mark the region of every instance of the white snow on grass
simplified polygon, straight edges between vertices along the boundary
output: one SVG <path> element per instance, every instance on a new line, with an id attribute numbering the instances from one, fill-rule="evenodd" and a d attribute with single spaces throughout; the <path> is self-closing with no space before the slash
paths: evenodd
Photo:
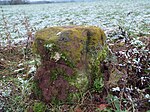
<path id="1" fill-rule="evenodd" d="M 8 24 L 7 25 L 7 30 L 3 27 L 5 27 L 2 17 L 2 13 L 0 16 L 0 34 L 1 38 L 6 39 L 6 32 L 10 32 L 12 38 L 14 38 L 17 43 L 20 41 L 20 37 L 24 42 L 27 37 L 27 31 L 25 27 L 25 18 L 27 18 L 29 22 L 29 29 L 34 33 L 38 30 L 47 27 L 54 26 L 75 25 L 92 25 L 101 27 L 103 29 L 109 29 L 121 26 L 128 30 L 129 31 L 134 32 L 138 34 L 139 33 L 150 34 L 149 29 L 150 31 L 149 23 L 150 25 L 150 7 L 149 9 L 150 4 L 149 0 L 143 0 L 137 1 L 125 0 L 127 1 L 121 0 L 113 0 L 105 1 L 101 0 L 103 1 L 92 2 L 88 2 L 66 3 L 61 3 L 57 4 L 57 3 L 50 4 L 28 5 L 24 5 L 0 6 L 2 7 L 0 10 L 3 10 L 3 14 L 5 17 Z"/>

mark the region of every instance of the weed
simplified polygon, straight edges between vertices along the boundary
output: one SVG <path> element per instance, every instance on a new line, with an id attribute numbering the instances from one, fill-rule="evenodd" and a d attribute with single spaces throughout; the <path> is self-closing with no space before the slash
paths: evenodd
<path id="1" fill-rule="evenodd" d="M 93 83 L 94 89 L 94 90 L 98 92 L 102 90 L 104 86 L 104 83 L 102 78 L 98 78 L 94 80 L 94 85 Z"/>
<path id="2" fill-rule="evenodd" d="M 33 111 L 36 112 L 45 112 L 46 110 L 46 105 L 42 102 L 35 102 L 33 107 Z"/>

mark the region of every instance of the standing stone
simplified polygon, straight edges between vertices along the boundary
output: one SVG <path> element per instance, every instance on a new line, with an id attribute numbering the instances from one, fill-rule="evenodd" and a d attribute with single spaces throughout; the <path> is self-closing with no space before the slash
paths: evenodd
<path id="1" fill-rule="evenodd" d="M 107 48 L 105 44 L 106 37 L 104 33 L 100 28 L 92 26 L 69 26 L 65 27 L 52 27 L 43 29 L 39 31 L 35 34 L 35 41 L 33 46 L 33 50 L 36 54 L 40 56 L 41 65 L 39 66 L 35 75 L 35 80 L 36 86 L 34 91 L 36 96 L 40 99 L 44 100 L 46 102 L 56 103 L 61 102 L 72 102 L 78 100 L 79 96 L 89 88 L 93 87 L 93 84 L 96 79 L 102 78 L 100 71 L 100 63 L 106 56 L 106 48 Z"/>

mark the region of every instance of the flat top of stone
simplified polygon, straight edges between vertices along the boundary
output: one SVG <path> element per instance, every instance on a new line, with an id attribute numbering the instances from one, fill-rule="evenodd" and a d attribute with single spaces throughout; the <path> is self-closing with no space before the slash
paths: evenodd
<path id="1" fill-rule="evenodd" d="M 57 26 L 55 27 L 51 27 L 47 28 L 37 31 L 37 33 L 35 35 L 36 39 L 49 40 L 56 40 L 61 36 L 59 35 L 65 32 L 66 36 L 69 32 L 70 35 L 71 32 L 75 32 L 73 33 L 76 34 L 74 33 L 79 34 L 79 36 L 85 36 L 81 33 L 88 31 L 94 32 L 101 35 L 101 34 L 104 35 L 104 33 L 99 27 L 93 26 L 59 26 L 61 27 Z"/>

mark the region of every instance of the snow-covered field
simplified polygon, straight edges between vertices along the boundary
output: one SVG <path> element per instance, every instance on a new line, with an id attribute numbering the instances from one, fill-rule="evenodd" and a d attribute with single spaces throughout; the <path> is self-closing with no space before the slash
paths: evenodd
<path id="1" fill-rule="evenodd" d="M 6 5 L 4 6 L 0 6 L 0 38 L 2 39 L 6 39 L 6 32 L 8 33 L 9 31 L 11 39 L 12 38 L 24 38 L 27 32 L 27 29 L 31 30 L 33 33 L 40 29 L 44 28 L 45 27 L 55 26 L 72 25 L 91 25 L 98 26 L 105 30 L 106 32 L 116 28 L 116 27 L 120 26 L 127 30 L 128 31 L 133 33 L 136 34 L 142 33 L 143 34 L 150 34 L 150 4 L 149 0 L 125 0 L 127 1 L 121 0 L 100 0 L 96 2 L 88 2 L 66 3 L 47 4 L 31 5 L 14 5 L 10 6 Z M 25 24 L 29 22 L 29 25 Z"/>
<path id="2" fill-rule="evenodd" d="M 97 0 L 97 2 L 88 2 L 66 3 L 40 4 L 33 5 L 1 5 L 0 8 L 0 112 L 23 112 L 34 105 L 35 99 L 32 99 L 32 93 L 33 77 L 36 70 L 35 65 L 37 65 L 38 58 L 36 60 L 31 51 L 30 44 L 28 48 L 28 42 L 26 42 L 28 36 L 34 35 L 36 31 L 46 27 L 56 26 L 73 25 L 92 25 L 100 27 L 104 30 L 107 35 L 107 42 L 110 54 L 103 65 L 109 70 L 106 70 L 107 75 L 103 74 L 107 77 L 103 79 L 109 79 L 108 83 L 104 86 L 111 92 L 108 93 L 108 104 L 102 104 L 98 106 L 100 110 L 101 106 L 105 108 L 108 106 L 108 111 L 120 111 L 125 112 L 124 109 L 127 109 L 127 111 L 145 112 L 149 112 L 150 93 L 149 92 L 150 88 L 149 84 L 150 80 L 149 73 L 150 68 L 148 63 L 150 58 L 149 52 L 150 24 L 150 0 Z M 95 108 L 95 106 L 97 110 L 97 103 L 106 103 L 103 99 L 99 101 L 101 99 L 101 95 L 97 94 L 91 94 L 92 92 L 89 95 L 86 93 L 80 101 L 85 102 L 83 110 Z M 61 110 L 63 106 L 72 109 L 78 106 L 76 102 L 73 106 L 71 102 L 71 106 L 67 106 L 67 105 L 52 107 L 48 105 L 47 106 L 50 111 L 55 111 Z M 15 46 L 3 48 L 2 46 L 6 46 L 8 44 L 8 40 L 11 40 L 11 42 L 19 43 Z M 21 41 L 26 43 L 20 45 L 20 40 Z M 116 85 L 114 87 L 108 86 L 112 84 Z M 122 80 L 119 83 L 119 77 Z M 90 101 L 89 106 L 87 102 L 87 101 Z M 130 36 L 126 36 L 129 32 Z M 122 29 L 126 31 L 128 32 L 123 32 Z M 96 100 L 96 106 L 94 103 Z M 121 88 L 123 84 L 123 89 Z"/>

